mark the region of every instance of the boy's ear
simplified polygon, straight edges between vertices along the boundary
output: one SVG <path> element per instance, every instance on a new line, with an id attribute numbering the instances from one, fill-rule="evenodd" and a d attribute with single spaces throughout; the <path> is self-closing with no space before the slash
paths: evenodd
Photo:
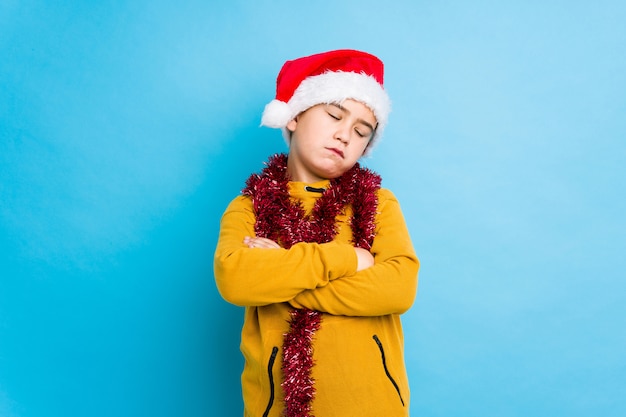
<path id="1" fill-rule="evenodd" d="M 295 131 L 297 124 L 297 117 L 295 117 L 295 118 L 288 122 L 286 126 L 286 127 L 289 131 L 293 133 Z"/>

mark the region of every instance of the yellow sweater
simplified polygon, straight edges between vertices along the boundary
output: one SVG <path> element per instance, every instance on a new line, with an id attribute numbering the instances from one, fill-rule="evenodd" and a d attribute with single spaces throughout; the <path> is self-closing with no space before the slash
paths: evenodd
<path id="1" fill-rule="evenodd" d="M 386 417 L 407 416 L 409 408 L 409 389 L 403 357 L 403 334 L 399 315 L 411 308 L 416 292 L 419 263 L 412 245 L 398 201 L 389 190 L 381 189 L 378 193 L 379 199 L 375 238 L 371 250 L 375 260 L 374 266 L 358 272 L 356 254 L 351 244 L 350 209 L 337 217 L 339 231 L 334 241 L 327 243 L 297 243 L 289 249 L 271 249 L 249 248 L 243 244 L 244 236 L 254 236 L 255 217 L 250 199 L 241 195 L 233 200 L 222 217 L 220 235 L 215 254 L 214 267 L 217 286 L 224 299 L 234 304 L 246 307 L 241 340 L 241 349 L 245 359 L 242 383 L 245 416 L 281 416 L 283 407 L 281 353 L 283 334 L 288 331 L 289 311 L 293 308 L 307 308 L 323 312 L 321 328 L 315 333 L 313 358 L 315 362 L 313 370 L 316 392 L 312 407 L 314 415 L 318 417 L 382 416 Z M 291 182 L 290 197 L 301 200 L 308 214 L 321 193 L 305 191 L 303 183 Z M 310 186 L 325 187 L 329 181 L 323 181 Z"/>

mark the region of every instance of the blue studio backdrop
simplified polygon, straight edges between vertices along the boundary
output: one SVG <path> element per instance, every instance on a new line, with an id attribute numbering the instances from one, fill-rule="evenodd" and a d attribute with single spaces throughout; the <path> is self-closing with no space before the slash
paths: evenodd
<path id="1" fill-rule="evenodd" d="M 109 1 L 28 1 L 0 0 L 0 417 L 241 416 L 239 333 L 244 311 L 221 300 L 213 282 L 212 261 L 221 214 L 252 171 L 258 171 L 269 154 L 286 150 L 279 131 L 258 127 L 263 106 L 273 98 L 276 73 L 286 59 L 337 48 L 365 49 L 386 62 L 386 87 L 394 103 L 385 138 L 365 164 L 379 172 L 401 202 L 422 265 L 416 305 L 403 317 L 413 416 L 585 416 L 626 416 L 626 256 L 626 189 L 626 3 L 619 1 L 356 1 Z"/>

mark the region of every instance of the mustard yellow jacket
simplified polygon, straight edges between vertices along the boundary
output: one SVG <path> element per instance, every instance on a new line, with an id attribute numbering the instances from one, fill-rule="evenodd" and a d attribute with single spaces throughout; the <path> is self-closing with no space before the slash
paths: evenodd
<path id="1" fill-rule="evenodd" d="M 242 383 L 245 416 L 281 416 L 283 408 L 281 353 L 283 334 L 288 331 L 289 311 L 293 308 L 307 308 L 323 312 L 322 323 L 314 338 L 314 369 L 316 395 L 312 405 L 315 417 L 332 417 L 369 416 L 384 417 L 407 416 L 409 408 L 409 387 L 404 363 L 402 326 L 399 316 L 410 308 L 416 294 L 419 263 L 412 245 L 398 201 L 389 190 L 380 188 L 376 232 L 371 251 L 375 260 L 374 266 L 358 272 L 355 252 L 350 243 L 351 233 L 349 225 L 350 209 L 338 216 L 339 231 L 334 241 L 327 243 L 297 243 L 289 249 L 248 248 L 243 242 L 245 236 L 254 236 L 255 217 L 250 198 L 241 196 L 234 199 L 224 213 L 214 260 L 215 278 L 219 292 L 227 302 L 246 307 L 241 339 L 241 349 L 245 359 Z M 304 190 L 306 184 L 293 182 L 290 186 L 290 195 L 302 201 L 306 211 L 310 211 L 321 194 Z M 315 187 L 326 187 L 329 182 L 325 181 L 309 185 Z"/>

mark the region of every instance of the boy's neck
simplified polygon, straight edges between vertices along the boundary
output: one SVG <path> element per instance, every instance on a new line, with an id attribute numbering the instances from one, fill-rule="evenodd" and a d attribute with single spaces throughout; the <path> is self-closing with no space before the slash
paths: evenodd
<path id="1" fill-rule="evenodd" d="M 287 160 L 287 173 L 291 182 L 298 182 L 308 184 L 313 184 L 318 183 L 324 181 L 328 181 L 331 179 L 318 176 L 313 173 L 309 170 L 298 167 L 291 163 L 289 157 Z"/>
<path id="2" fill-rule="evenodd" d="M 311 184 L 329 180 L 328 178 L 324 178 L 316 176 L 311 173 L 305 173 L 299 172 L 288 164 L 287 167 L 287 172 L 289 176 L 290 181 L 295 182 L 299 182 L 309 184 Z"/>

